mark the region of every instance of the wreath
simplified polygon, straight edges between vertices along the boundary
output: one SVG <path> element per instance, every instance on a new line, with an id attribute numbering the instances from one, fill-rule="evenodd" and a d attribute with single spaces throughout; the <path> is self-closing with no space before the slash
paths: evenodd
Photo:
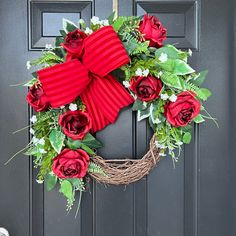
<path id="1" fill-rule="evenodd" d="M 139 180 L 149 173 L 161 158 L 167 154 L 171 156 L 174 163 L 177 162 L 182 145 L 190 143 L 191 137 L 191 129 L 194 123 L 204 122 L 206 118 L 213 119 L 203 106 L 202 101 L 206 101 L 212 93 L 206 88 L 199 88 L 207 75 L 207 71 L 197 73 L 187 62 L 188 57 L 192 54 L 191 50 L 182 51 L 171 45 L 163 45 L 167 31 L 155 16 L 145 15 L 141 17 L 132 16 L 128 17 L 121 16 L 115 19 L 113 14 L 106 20 L 99 20 L 97 16 L 92 17 L 89 29 L 81 18 L 77 25 L 63 18 L 63 28 L 60 32 L 61 36 L 56 38 L 55 46 L 47 45 L 39 58 L 27 63 L 27 69 L 35 65 L 41 69 L 32 73 L 33 78 L 24 85 L 29 87 L 26 99 L 36 113 L 31 117 L 30 131 L 32 138 L 28 145 L 22 150 L 27 155 L 34 156 L 34 165 L 39 171 L 37 177 L 37 183 L 45 183 L 48 190 L 52 190 L 58 181 L 60 185 L 60 191 L 67 199 L 67 210 L 71 209 L 74 201 L 76 192 L 80 192 L 80 199 L 90 177 L 104 184 L 128 184 Z M 97 155 L 96 150 L 103 145 L 93 135 L 110 124 L 115 122 L 120 110 L 133 103 L 132 109 L 137 112 L 138 121 L 148 119 L 150 126 L 153 130 L 154 134 L 150 142 L 150 147 L 146 154 L 140 159 L 129 159 L 109 160 Z M 112 72 L 116 69 L 119 79 Z"/>

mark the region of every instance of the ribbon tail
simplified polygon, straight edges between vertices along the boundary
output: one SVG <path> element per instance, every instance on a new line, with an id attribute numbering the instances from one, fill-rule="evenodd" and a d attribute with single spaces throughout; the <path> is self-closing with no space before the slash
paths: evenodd
<path id="1" fill-rule="evenodd" d="M 37 71 L 38 76 L 41 83 L 44 91 L 50 103 L 52 108 L 56 108 L 70 103 L 76 99 L 83 91 L 90 81 L 88 74 L 88 70 L 77 60 L 73 60 L 71 61 L 59 64 Z"/>
<path id="2" fill-rule="evenodd" d="M 124 107 L 129 105 L 134 102 L 133 98 L 125 89 L 115 78 L 113 75 L 109 74 L 103 78 L 93 75 L 93 81 L 85 91 L 80 95 L 82 100 L 85 104 L 89 113 L 92 118 L 93 123 L 92 130 L 94 133 L 102 129 L 109 124 L 114 123 L 116 120 L 120 110 Z"/>

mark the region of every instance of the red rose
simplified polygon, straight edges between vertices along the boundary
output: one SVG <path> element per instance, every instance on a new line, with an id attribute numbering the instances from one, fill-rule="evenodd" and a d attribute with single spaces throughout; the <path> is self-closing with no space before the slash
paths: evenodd
<path id="1" fill-rule="evenodd" d="M 59 117 L 59 125 L 62 126 L 63 131 L 66 135 L 74 140 L 82 140 L 87 133 L 88 133 L 92 126 L 91 120 L 89 114 L 85 112 L 79 111 L 81 110 L 77 110 L 75 111 L 68 111 L 63 114 L 62 113 Z"/>
<path id="2" fill-rule="evenodd" d="M 149 46 L 158 48 L 164 45 L 163 44 L 162 42 L 166 39 L 166 34 L 167 30 L 164 28 L 159 20 L 156 16 L 150 16 L 146 14 L 147 15 L 144 15 L 143 19 L 140 23 L 139 28 L 140 32 L 143 34 L 145 39 L 150 41 Z"/>
<path id="3" fill-rule="evenodd" d="M 35 85 L 31 86 L 26 97 L 26 101 L 33 107 L 36 112 L 40 112 L 44 111 L 50 107 L 50 104 L 43 90 L 42 86 L 38 84 L 33 84 Z"/>
<path id="4" fill-rule="evenodd" d="M 65 39 L 64 43 L 61 44 L 66 50 L 68 54 L 67 55 L 67 60 L 74 58 L 78 58 L 81 56 L 83 49 L 83 41 L 87 36 L 84 32 L 79 30 L 80 29 L 76 29 L 75 31 L 69 32 L 65 38 Z"/>
<path id="5" fill-rule="evenodd" d="M 54 174 L 60 178 L 83 178 L 86 174 L 86 173 L 88 166 L 89 160 L 89 156 L 85 151 L 81 149 L 73 150 L 66 148 L 61 153 L 56 156 L 53 160 L 52 171 L 53 169 Z"/>
<path id="6" fill-rule="evenodd" d="M 157 78 L 150 75 L 149 75 L 146 77 L 141 76 L 137 77 L 133 77 L 131 80 L 130 88 L 137 96 L 140 100 L 148 102 L 149 101 L 151 101 L 157 98 L 159 95 L 162 88 L 162 84 L 160 80 Z"/>
<path id="7" fill-rule="evenodd" d="M 195 95 L 193 92 L 189 91 L 185 91 L 177 95 L 177 100 L 174 102 L 168 102 L 165 106 L 165 116 L 169 123 L 176 127 L 185 126 L 190 122 L 199 114 L 201 106 L 201 103 L 197 100 L 195 99 Z"/>

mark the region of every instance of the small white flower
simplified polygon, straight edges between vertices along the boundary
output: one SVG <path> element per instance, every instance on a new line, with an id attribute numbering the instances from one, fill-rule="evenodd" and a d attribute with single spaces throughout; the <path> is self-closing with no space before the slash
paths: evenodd
<path id="1" fill-rule="evenodd" d="M 38 144 L 44 145 L 45 143 L 45 142 L 44 138 L 40 138 L 42 139 L 39 139 Z"/>
<path id="2" fill-rule="evenodd" d="M 84 32 L 87 34 L 92 34 L 94 32 L 89 28 L 87 26 Z"/>
<path id="3" fill-rule="evenodd" d="M 64 109 L 65 108 L 64 104 L 63 106 L 60 106 L 60 109 Z"/>
<path id="4" fill-rule="evenodd" d="M 33 136 L 35 133 L 34 129 L 30 128 L 30 132 Z"/>
<path id="5" fill-rule="evenodd" d="M 155 141 L 155 144 L 157 148 L 161 149 L 165 149 L 166 148 L 164 144 L 159 144 L 159 142 L 157 141 Z"/>
<path id="6" fill-rule="evenodd" d="M 142 76 L 143 75 L 142 70 L 141 68 L 138 68 L 135 73 L 136 76 Z"/>
<path id="7" fill-rule="evenodd" d="M 149 73 L 149 69 L 146 69 L 142 72 L 143 76 L 147 77 Z"/>
<path id="8" fill-rule="evenodd" d="M 36 179 L 36 182 L 39 184 L 43 184 L 44 181 L 42 180 Z"/>
<path id="9" fill-rule="evenodd" d="M 158 154 L 163 157 L 167 155 L 166 154 L 161 152 Z"/>
<path id="10" fill-rule="evenodd" d="M 39 139 L 34 136 L 32 139 L 32 142 L 35 144 L 37 144 L 39 140 Z"/>
<path id="11" fill-rule="evenodd" d="M 189 56 L 192 56 L 192 50 L 190 49 L 188 50 Z"/>
<path id="12" fill-rule="evenodd" d="M 160 124 L 161 122 L 162 121 L 158 118 L 156 118 L 155 121 L 156 124 Z"/>
<path id="13" fill-rule="evenodd" d="M 78 23 L 80 24 L 84 24 L 86 22 L 82 19 L 79 19 Z"/>
<path id="14" fill-rule="evenodd" d="M 94 15 L 91 19 L 91 23 L 94 25 L 100 24 L 99 17 L 95 16 Z"/>
<path id="15" fill-rule="evenodd" d="M 169 98 L 169 99 L 171 102 L 175 102 L 177 100 L 177 96 L 174 94 L 172 94 Z"/>
<path id="16" fill-rule="evenodd" d="M 168 58 L 166 53 L 161 53 L 160 58 L 159 56 L 159 60 L 163 63 L 166 62 Z"/>
<path id="17" fill-rule="evenodd" d="M 184 143 L 180 141 L 179 141 L 175 143 L 179 146 L 180 146 Z"/>
<path id="18" fill-rule="evenodd" d="M 169 97 L 167 93 L 163 94 L 160 95 L 160 96 L 162 100 L 167 100 Z"/>
<path id="19" fill-rule="evenodd" d="M 130 86 L 130 83 L 127 81 L 123 81 L 123 85 L 127 88 L 131 87 Z"/>
<path id="20" fill-rule="evenodd" d="M 27 61 L 26 63 L 26 67 L 29 71 L 30 67 L 31 69 L 31 65 L 30 61 Z"/>
<path id="21" fill-rule="evenodd" d="M 109 22 L 106 18 L 105 20 L 101 20 L 101 24 L 105 26 L 108 26 L 109 24 Z"/>
<path id="22" fill-rule="evenodd" d="M 69 110 L 74 111 L 78 110 L 77 109 L 77 104 L 71 103 L 69 106 Z"/>
<path id="23" fill-rule="evenodd" d="M 41 154 L 45 154 L 47 152 L 45 150 L 40 148 L 39 151 Z"/>
<path id="24" fill-rule="evenodd" d="M 158 74 L 158 77 L 161 77 L 163 73 L 161 70 Z"/>
<path id="25" fill-rule="evenodd" d="M 49 49 L 47 50 L 53 49 L 52 45 L 50 44 L 45 44 L 45 49 Z"/>
<path id="26" fill-rule="evenodd" d="M 30 119 L 30 120 L 32 123 L 36 123 L 37 122 L 37 118 L 34 114 Z"/>

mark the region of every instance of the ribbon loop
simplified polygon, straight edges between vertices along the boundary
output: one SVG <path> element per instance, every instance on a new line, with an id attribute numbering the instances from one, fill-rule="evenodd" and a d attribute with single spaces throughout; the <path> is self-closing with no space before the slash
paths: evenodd
<path id="1" fill-rule="evenodd" d="M 92 131 L 95 132 L 103 128 L 109 124 L 115 122 L 120 109 L 132 103 L 133 99 L 131 96 L 119 82 L 109 73 L 114 70 L 129 62 L 129 58 L 124 47 L 113 28 L 110 26 L 105 26 L 93 33 L 84 40 L 84 54 L 81 60 L 83 63 L 76 59 L 43 69 L 37 72 L 39 79 L 42 84 L 45 93 L 53 108 L 59 107 L 70 103 L 80 96 L 91 116 L 93 124 Z"/>

